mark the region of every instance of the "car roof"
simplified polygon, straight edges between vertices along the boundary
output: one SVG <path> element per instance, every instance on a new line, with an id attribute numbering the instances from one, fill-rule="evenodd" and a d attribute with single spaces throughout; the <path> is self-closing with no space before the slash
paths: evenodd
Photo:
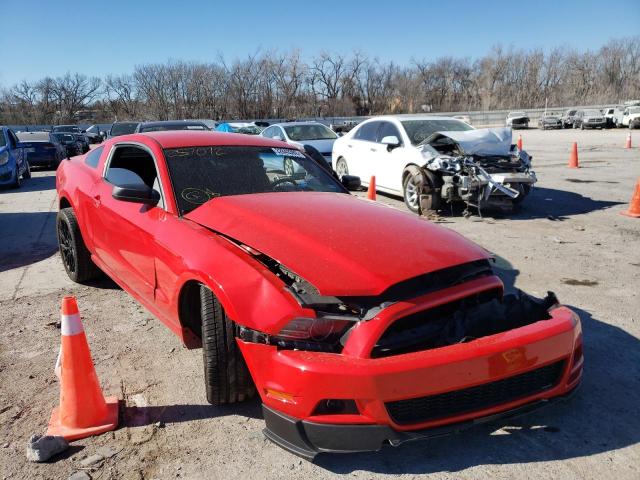
<path id="1" fill-rule="evenodd" d="M 292 146 L 284 142 L 270 139 L 259 136 L 222 132 L 203 131 L 176 130 L 174 131 L 167 131 L 149 132 L 120 136 L 113 139 L 114 143 L 130 141 L 141 138 L 150 138 L 154 140 L 163 148 L 195 147 L 214 146 L 255 146 L 274 147 L 291 149 Z"/>
<path id="2" fill-rule="evenodd" d="M 153 121 L 141 122 L 140 125 L 141 127 L 146 126 L 153 126 L 176 125 L 202 125 L 207 126 L 203 122 L 196 120 L 170 120 L 166 121 Z M 135 123 L 134 121 L 130 123 Z"/>
<path id="3" fill-rule="evenodd" d="M 326 127 L 327 126 L 321 123 L 322 122 L 314 121 L 300 121 L 296 122 L 287 122 L 275 123 L 268 126 L 296 126 L 315 125 L 321 125 Z"/>
<path id="4" fill-rule="evenodd" d="M 409 121 L 438 120 L 458 120 L 452 116 L 432 115 L 413 115 L 409 116 L 389 115 L 381 115 L 377 116 L 371 117 L 365 120 L 366 122 L 371 121 L 394 120 L 400 122 L 405 121 Z"/>

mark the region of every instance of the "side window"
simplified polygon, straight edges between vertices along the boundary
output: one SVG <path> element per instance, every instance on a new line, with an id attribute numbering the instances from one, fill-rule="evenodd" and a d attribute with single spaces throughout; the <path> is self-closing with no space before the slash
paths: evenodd
<path id="1" fill-rule="evenodd" d="M 100 157 L 105 147 L 101 146 L 92 150 L 92 151 L 88 153 L 85 159 L 85 163 L 95 169 L 98 165 Z"/>
<path id="2" fill-rule="evenodd" d="M 398 140 L 402 141 L 402 138 L 398 130 L 394 124 L 384 121 L 386 122 L 382 122 L 377 136 L 377 142 L 380 143 L 383 138 L 389 136 L 394 136 L 398 138 Z"/>
<path id="3" fill-rule="evenodd" d="M 365 141 L 376 142 L 378 128 L 381 122 L 374 122 L 376 121 L 364 124 L 359 128 L 354 137 L 356 139 Z"/>
<path id="4" fill-rule="evenodd" d="M 6 140 L 5 136 L 4 131 L 0 130 L 0 147 L 4 147 L 6 144 Z"/>
<path id="5" fill-rule="evenodd" d="M 158 205 L 160 208 L 164 208 L 164 198 L 153 157 L 145 150 L 139 147 L 127 145 L 116 147 L 104 176 L 105 180 L 112 184 L 119 185 L 130 183 L 143 183 L 152 188 L 160 193 L 161 199 Z"/>
<path id="6" fill-rule="evenodd" d="M 274 131 L 273 137 L 277 137 L 276 136 L 280 137 L 281 140 L 283 140 L 286 138 L 284 133 L 281 127 L 274 127 L 275 130 Z"/>

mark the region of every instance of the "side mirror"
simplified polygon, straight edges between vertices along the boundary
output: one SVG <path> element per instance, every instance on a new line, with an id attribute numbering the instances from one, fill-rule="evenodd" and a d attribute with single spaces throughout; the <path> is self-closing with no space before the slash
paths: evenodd
<path id="1" fill-rule="evenodd" d="M 361 187 L 361 182 L 360 177 L 351 175 L 343 175 L 341 178 L 341 182 L 343 186 L 349 190 L 355 190 Z"/>
<path id="2" fill-rule="evenodd" d="M 124 185 L 114 185 L 112 191 L 112 195 L 115 199 L 128 202 L 145 204 L 146 205 L 156 205 L 160 200 L 160 196 L 158 192 L 144 184 L 126 184 Z"/>
<path id="3" fill-rule="evenodd" d="M 400 146 L 400 140 L 394 135 L 390 135 L 392 136 L 387 136 L 382 138 L 381 142 L 382 144 L 387 146 L 387 150 L 390 151 Z"/>
<path id="4" fill-rule="evenodd" d="M 81 130 L 81 133 L 86 133 L 86 130 Z"/>

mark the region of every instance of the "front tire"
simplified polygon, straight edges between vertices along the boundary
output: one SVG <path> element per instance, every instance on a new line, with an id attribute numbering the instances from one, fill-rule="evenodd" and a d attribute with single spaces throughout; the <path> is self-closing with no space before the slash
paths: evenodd
<path id="1" fill-rule="evenodd" d="M 201 317 L 202 321 L 202 341 L 204 370 L 207 401 L 213 405 L 217 406 L 239 402 L 252 398 L 255 394 L 255 387 L 241 352 L 236 342 L 235 325 L 227 316 L 222 306 L 210 289 L 203 285 L 200 288 Z"/>
<path id="2" fill-rule="evenodd" d="M 15 178 L 12 184 L 11 183 L 11 188 L 15 189 L 19 189 L 22 185 L 21 176 L 18 166 L 16 164 L 15 177 Z"/>
<path id="3" fill-rule="evenodd" d="M 406 174 L 403 183 L 403 198 L 408 209 L 414 213 L 420 214 L 422 207 L 427 211 L 436 211 L 440 208 L 441 202 L 439 187 L 442 185 L 439 179 L 430 171 L 420 169 L 416 166 L 409 166 L 406 170 Z M 421 195 L 429 195 L 421 207 L 420 199 Z"/>
<path id="4" fill-rule="evenodd" d="M 83 240 L 77 220 L 72 208 L 63 208 L 58 212 L 56 222 L 57 226 L 56 230 L 60 253 L 63 264 L 68 275 L 71 280 L 77 283 L 82 283 L 100 276 L 100 271 L 91 259 L 91 256 Z"/>

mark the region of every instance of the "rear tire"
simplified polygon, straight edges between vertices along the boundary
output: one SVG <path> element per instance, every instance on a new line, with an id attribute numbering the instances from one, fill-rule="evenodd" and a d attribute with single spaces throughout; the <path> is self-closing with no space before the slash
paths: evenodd
<path id="1" fill-rule="evenodd" d="M 235 325 L 227 316 L 218 300 L 209 288 L 203 285 L 200 288 L 201 317 L 202 321 L 202 341 L 206 394 L 208 402 L 216 406 L 240 402 L 252 398 L 255 394 L 255 386 L 240 350 L 236 342 Z"/>
<path id="2" fill-rule="evenodd" d="M 57 213 L 56 229 L 61 259 L 69 278 L 76 283 L 83 283 L 99 276 L 101 272 L 97 266 L 92 261 L 91 256 L 83 240 L 77 220 L 72 208 L 63 208 Z"/>
<path id="3" fill-rule="evenodd" d="M 347 175 L 349 175 L 349 171 L 347 163 L 345 159 L 341 157 L 337 160 L 336 165 L 336 173 L 339 179 L 342 179 L 342 176 Z"/>
<path id="4" fill-rule="evenodd" d="M 31 175 L 30 166 L 28 162 L 27 161 L 26 169 L 24 173 L 23 174 L 23 179 L 31 179 Z"/>

